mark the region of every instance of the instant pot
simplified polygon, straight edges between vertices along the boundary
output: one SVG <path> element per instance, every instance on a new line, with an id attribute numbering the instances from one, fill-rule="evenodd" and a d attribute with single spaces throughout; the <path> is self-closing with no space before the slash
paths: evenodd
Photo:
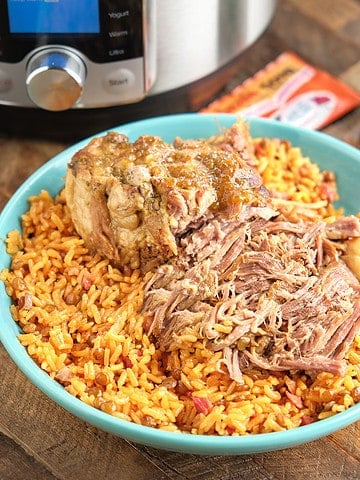
<path id="1" fill-rule="evenodd" d="M 212 99 L 234 72 L 234 66 L 243 52 L 259 37 L 269 24 L 276 8 L 276 0 L 30 0 L 0 0 L 0 131 L 29 136 L 50 137 L 63 140 L 81 138 L 118 124 L 149 116 L 197 110 Z"/>

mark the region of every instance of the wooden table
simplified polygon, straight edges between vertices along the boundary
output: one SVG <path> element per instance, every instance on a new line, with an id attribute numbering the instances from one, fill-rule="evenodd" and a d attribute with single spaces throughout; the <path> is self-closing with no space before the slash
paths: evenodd
<path id="1" fill-rule="evenodd" d="M 360 478 L 360 422 L 327 437 L 292 449 L 262 454 L 228 457 L 198 456 L 161 451 L 133 444 L 103 432 L 79 420 L 47 398 L 27 380 L 0 345 L 1 380 L 0 388 L 0 480 L 96 480 L 138 480 L 183 479 L 200 480 L 271 479 L 354 480 Z M 246 52 L 241 70 L 233 77 L 224 90 L 228 91 L 240 82 L 253 74 L 283 51 L 291 49 L 310 62 L 338 76 L 360 90 L 360 0 L 280 0 L 277 13 L 270 27 L 257 43 Z M 67 145 L 52 141 L 15 138 L 3 135 L 0 139 L 0 209 L 26 176 Z M 360 108 L 324 129 L 327 133 L 360 147 Z"/>

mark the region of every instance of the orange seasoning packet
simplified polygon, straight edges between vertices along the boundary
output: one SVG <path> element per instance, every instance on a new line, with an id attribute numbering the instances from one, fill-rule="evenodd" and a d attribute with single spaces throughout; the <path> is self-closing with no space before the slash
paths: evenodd
<path id="1" fill-rule="evenodd" d="M 216 100 L 200 111 L 206 113 L 218 112 L 227 113 L 240 113 L 245 116 L 272 118 L 285 122 L 312 129 L 319 129 L 329 124 L 360 105 L 360 92 L 356 91 L 334 76 L 307 63 L 294 53 L 290 52 L 285 52 L 252 77 L 246 80 L 232 91 Z"/>

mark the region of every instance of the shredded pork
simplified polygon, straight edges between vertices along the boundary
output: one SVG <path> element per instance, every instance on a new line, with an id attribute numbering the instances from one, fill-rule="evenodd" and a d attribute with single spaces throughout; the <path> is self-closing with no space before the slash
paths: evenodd
<path id="1" fill-rule="evenodd" d="M 209 349 L 222 352 L 222 363 L 234 380 L 241 382 L 243 372 L 253 368 L 275 371 L 288 370 L 318 370 L 343 373 L 345 367 L 344 356 L 360 327 L 360 283 L 342 258 L 348 240 L 360 237 L 360 220 L 352 215 L 331 222 L 289 219 L 278 210 L 279 202 L 273 202 L 254 168 L 254 157 L 248 133 L 243 123 L 239 122 L 216 139 L 185 141 L 177 138 L 172 146 L 156 137 L 142 137 L 132 144 L 122 135 L 112 133 L 95 140 L 75 155 L 69 166 L 66 181 L 66 197 L 75 226 L 89 247 L 105 255 L 118 265 L 141 269 L 147 272 L 143 313 L 147 317 L 148 333 L 154 337 L 159 348 L 164 351 L 179 349 L 191 338 L 205 340 Z"/>

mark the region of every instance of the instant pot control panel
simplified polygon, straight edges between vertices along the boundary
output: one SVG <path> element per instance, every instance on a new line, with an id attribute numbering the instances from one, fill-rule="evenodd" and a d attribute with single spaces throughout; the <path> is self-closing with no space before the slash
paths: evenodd
<path id="1" fill-rule="evenodd" d="M 61 111 L 73 108 L 99 108 L 136 102 L 144 98 L 155 79 L 154 0 L 0 0 L 0 105 L 34 107 L 52 111 Z"/>

